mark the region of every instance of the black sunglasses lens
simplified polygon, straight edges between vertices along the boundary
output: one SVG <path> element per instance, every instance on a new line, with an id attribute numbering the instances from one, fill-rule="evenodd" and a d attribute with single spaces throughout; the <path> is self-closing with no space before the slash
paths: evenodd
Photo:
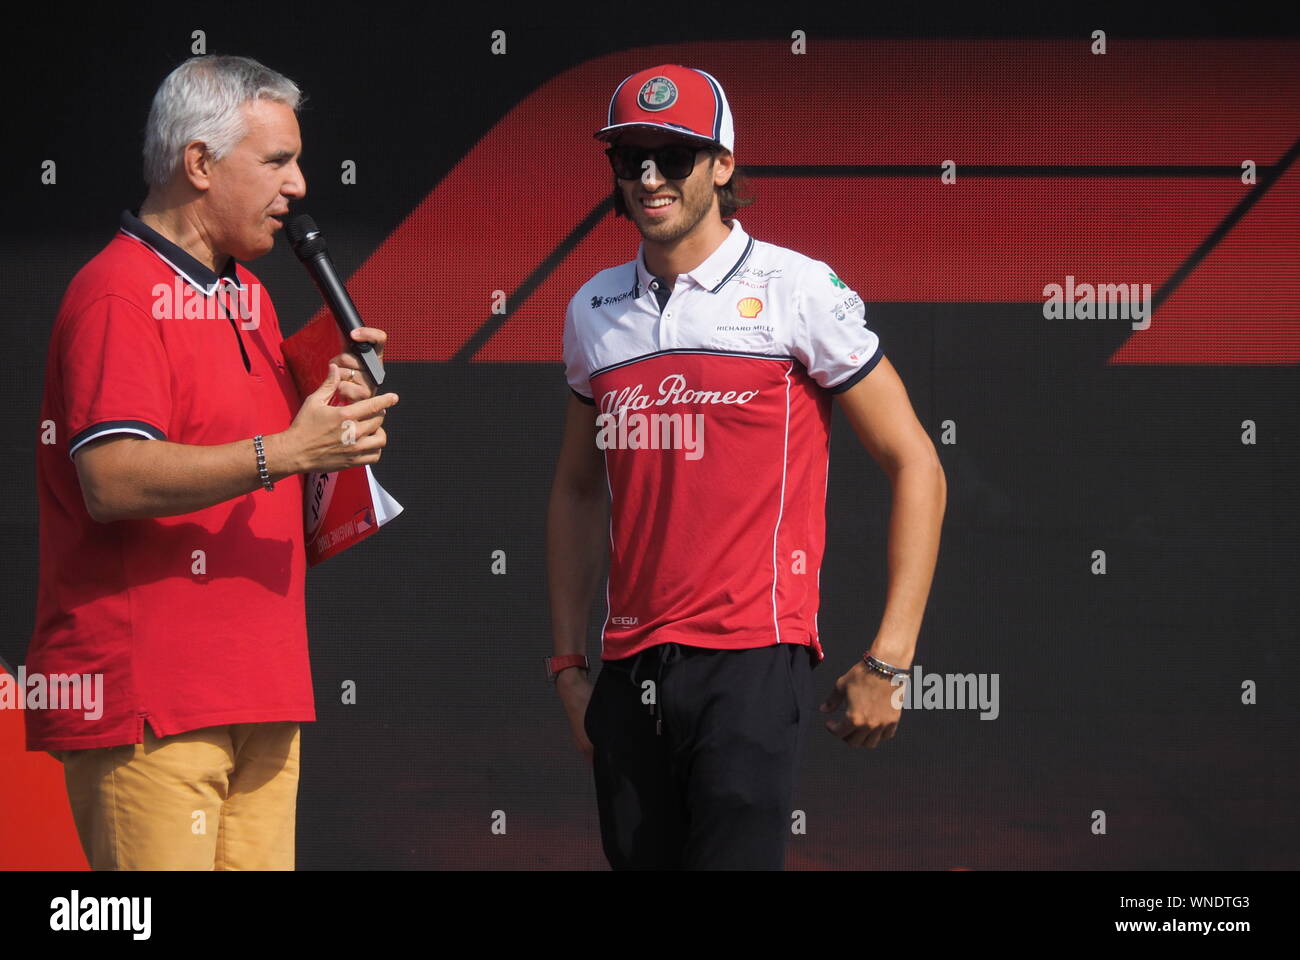
<path id="1" fill-rule="evenodd" d="M 697 149 L 687 146 L 672 146 L 659 149 L 657 155 L 657 160 L 660 170 L 665 177 L 676 180 L 685 179 L 689 177 L 694 167 L 694 160 Z"/>
<path id="2" fill-rule="evenodd" d="M 621 167 L 619 174 L 623 179 L 640 179 L 646 168 L 646 161 L 653 157 L 650 152 L 641 148 L 626 147 L 619 149 L 617 156 Z"/>
<path id="3" fill-rule="evenodd" d="M 606 152 L 616 176 L 622 179 L 638 179 L 641 175 L 641 164 L 645 158 L 645 151 L 637 148 L 618 146 L 610 147 Z"/>

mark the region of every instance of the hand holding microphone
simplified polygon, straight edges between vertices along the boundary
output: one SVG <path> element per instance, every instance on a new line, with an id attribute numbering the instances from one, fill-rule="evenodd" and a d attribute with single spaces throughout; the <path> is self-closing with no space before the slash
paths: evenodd
<path id="1" fill-rule="evenodd" d="M 339 406 L 330 402 L 340 382 L 341 367 L 331 363 L 329 376 L 314 393 L 306 398 L 290 427 L 274 437 L 277 448 L 276 453 L 293 466 L 294 472 L 329 473 L 355 466 L 377 463 L 387 442 L 387 435 L 382 426 L 386 411 L 398 402 L 397 394 L 387 393 Z"/>
<path id="2" fill-rule="evenodd" d="M 337 355 L 330 360 L 339 367 L 338 393 L 343 400 L 353 402 L 371 397 L 375 394 L 368 372 L 364 369 L 356 353 L 346 348 L 344 352 Z M 354 331 L 350 340 L 372 343 L 382 366 L 382 356 L 386 338 L 385 332 L 375 328 L 363 327 Z"/>

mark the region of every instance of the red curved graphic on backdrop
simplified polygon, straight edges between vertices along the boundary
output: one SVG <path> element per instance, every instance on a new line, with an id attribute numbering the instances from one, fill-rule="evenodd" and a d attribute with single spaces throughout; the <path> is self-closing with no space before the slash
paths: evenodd
<path id="1" fill-rule="evenodd" d="M 743 165 L 795 165 L 811 175 L 828 166 L 928 165 L 934 176 L 863 175 L 756 177 L 759 202 L 739 217 L 752 234 L 830 262 L 870 302 L 1041 302 L 1049 282 L 1150 283 L 1156 291 L 1251 189 L 1235 174 L 1080 176 L 1052 172 L 1063 165 L 1271 166 L 1300 134 L 1300 45 L 1296 41 L 1111 39 L 1109 54 L 1093 56 L 1086 40 L 813 40 L 807 55 L 793 56 L 784 44 L 747 41 L 644 48 L 612 54 L 569 69 L 530 94 L 489 131 L 351 278 L 349 286 L 363 315 L 385 318 L 393 360 L 446 361 L 473 342 L 472 359 L 487 362 L 560 362 L 563 311 L 573 292 L 597 270 L 632 258 L 639 240 L 631 225 L 609 214 L 578 239 L 552 270 L 544 264 L 609 193 L 610 175 L 595 133 L 616 82 L 645 65 L 668 61 L 703 66 L 723 82 L 737 119 L 737 159 Z M 1268 190 L 1158 309 L 1149 330 L 1135 332 L 1112 356 L 1112 363 L 1296 363 L 1300 353 L 1300 172 L 1293 168 Z M 1025 165 L 1049 169 L 1032 176 L 963 176 L 967 165 Z M 956 184 L 941 184 L 937 167 L 949 159 L 959 164 Z M 491 315 L 494 290 L 507 295 L 507 317 Z M 533 290 L 514 296 L 528 277 L 541 275 Z"/>

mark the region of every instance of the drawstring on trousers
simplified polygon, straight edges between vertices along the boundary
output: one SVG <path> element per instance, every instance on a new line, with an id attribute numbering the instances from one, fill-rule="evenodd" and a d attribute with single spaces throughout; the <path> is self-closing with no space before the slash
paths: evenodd
<path id="1" fill-rule="evenodd" d="M 680 645 L 670 642 L 646 649 L 637 654 L 630 673 L 633 685 L 639 688 L 636 677 L 645 657 L 651 655 L 658 657 L 658 666 L 652 700 L 649 706 L 649 711 L 652 716 L 656 716 L 656 735 L 663 735 L 663 712 L 661 708 L 656 714 L 656 707 L 661 696 L 663 675 L 666 664 L 680 660 L 682 651 Z"/>

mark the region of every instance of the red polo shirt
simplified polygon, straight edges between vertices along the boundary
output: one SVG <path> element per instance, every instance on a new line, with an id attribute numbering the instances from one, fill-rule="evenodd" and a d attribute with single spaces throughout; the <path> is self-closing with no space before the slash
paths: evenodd
<path id="1" fill-rule="evenodd" d="M 216 724 L 315 720 L 305 625 L 302 480 L 299 475 L 200 511 L 169 517 L 96 523 L 87 513 L 73 458 L 85 442 L 115 432 L 190 445 L 218 445 L 285 430 L 300 404 L 280 350 L 281 334 L 271 301 L 254 275 L 231 260 L 220 277 L 126 211 L 120 233 L 74 277 L 62 302 L 49 345 L 37 456 L 41 573 L 35 627 L 26 661 L 27 674 L 103 674 L 102 716 L 91 720 L 84 709 L 26 709 L 29 750 L 94 748 L 142 742 L 146 721 L 158 738 Z"/>

